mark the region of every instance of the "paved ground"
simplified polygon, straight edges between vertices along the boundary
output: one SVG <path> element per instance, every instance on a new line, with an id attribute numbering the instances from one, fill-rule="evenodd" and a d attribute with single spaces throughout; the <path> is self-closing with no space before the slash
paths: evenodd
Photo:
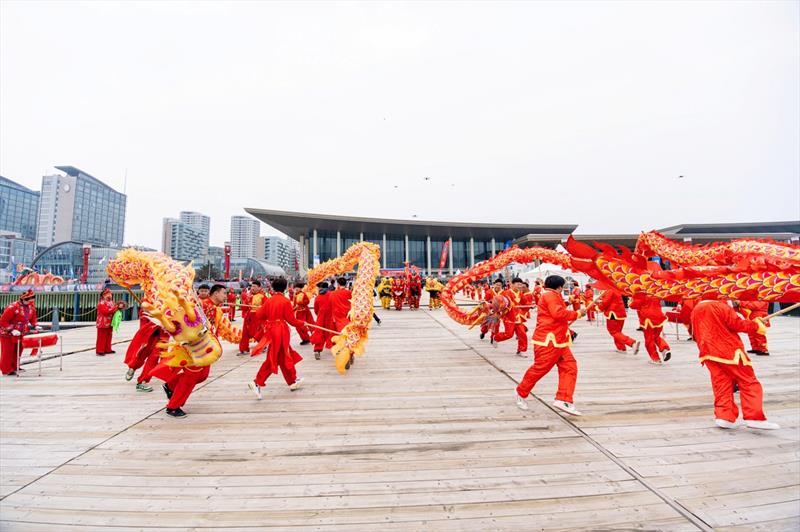
<path id="1" fill-rule="evenodd" d="M 138 393 L 123 378 L 123 344 L 115 345 L 118 354 L 100 358 L 89 351 L 66 356 L 62 373 L 56 360 L 45 361 L 41 378 L 30 368 L 22 378 L 0 378 L 0 529 L 5 530 L 277 529 L 406 530 L 471 530 L 567 528 L 725 529 L 797 530 L 800 525 L 800 360 L 800 319 L 777 318 L 770 333 L 772 356 L 754 361 L 765 390 L 767 414 L 785 427 L 779 431 L 721 430 L 713 426 L 712 398 L 706 370 L 698 365 L 694 344 L 669 336 L 675 359 L 663 368 L 646 364 L 646 355 L 618 355 L 604 330 L 581 321 L 574 350 L 580 366 L 576 403 L 586 416 L 565 420 L 549 407 L 556 386 L 552 375 L 541 381 L 526 413 L 514 408 L 513 388 L 531 360 L 515 356 L 511 341 L 494 348 L 438 311 L 383 311 L 384 326 L 372 328 L 367 353 L 345 377 L 336 373 L 330 356 L 317 362 L 305 346 L 300 371 L 307 381 L 305 389 L 290 393 L 280 377 L 271 378 L 260 403 L 246 391 L 261 359 L 238 358 L 232 345 L 212 370 L 210 379 L 190 397 L 185 420 L 167 418 L 163 392 Z M 63 335 L 70 351 L 93 345 L 94 329 L 67 330 Z M 136 324 L 126 323 L 117 338 L 129 339 Z"/>

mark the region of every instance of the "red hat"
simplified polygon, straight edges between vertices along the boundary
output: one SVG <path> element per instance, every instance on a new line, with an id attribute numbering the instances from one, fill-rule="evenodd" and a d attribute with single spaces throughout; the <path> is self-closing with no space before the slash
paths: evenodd
<path id="1" fill-rule="evenodd" d="M 112 291 L 108 288 L 104 288 L 101 292 L 100 297 L 102 297 L 106 295 L 107 293 L 110 294 L 111 292 Z"/>
<path id="2" fill-rule="evenodd" d="M 28 290 L 22 293 L 19 297 L 20 300 L 23 300 L 31 298 L 35 298 L 35 294 L 32 289 L 28 289 Z"/>

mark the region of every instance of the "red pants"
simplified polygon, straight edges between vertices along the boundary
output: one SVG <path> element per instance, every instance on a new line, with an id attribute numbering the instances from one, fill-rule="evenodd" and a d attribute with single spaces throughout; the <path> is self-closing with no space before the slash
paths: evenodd
<path id="1" fill-rule="evenodd" d="M 313 318 L 311 314 L 307 309 L 302 311 L 297 311 L 295 316 L 298 320 L 306 322 L 311 324 L 315 324 Z M 304 326 L 294 327 L 302 341 L 310 341 L 311 335 L 309 332 L 308 327 Z"/>
<path id="2" fill-rule="evenodd" d="M 128 366 L 130 369 L 136 370 L 144 366 L 140 375 L 136 382 L 140 384 L 145 382 L 149 382 L 151 377 L 150 372 L 155 368 L 159 361 L 159 355 L 158 351 L 155 347 L 155 345 L 159 340 L 158 335 L 150 338 L 147 345 L 138 352 L 137 357 L 133 362 L 133 364 Z"/>
<path id="3" fill-rule="evenodd" d="M 556 400 L 572 403 L 577 377 L 577 364 L 568 346 L 560 348 L 551 345 L 545 346 L 534 345 L 534 364 L 530 366 L 516 390 L 519 396 L 525 398 L 529 395 L 537 382 L 548 373 L 554 366 L 558 366 L 558 390 L 555 397 Z"/>
<path id="4" fill-rule="evenodd" d="M 595 310 L 594 306 L 589 306 L 586 311 L 587 321 L 591 321 L 590 322 L 595 320 Z"/>
<path id="5" fill-rule="evenodd" d="M 165 408 L 172 409 L 181 408 L 186 402 L 196 385 L 206 380 L 210 372 L 210 366 L 199 367 L 173 368 L 165 366 L 160 366 L 151 372 L 151 376 L 164 380 L 172 392 L 172 396 Z"/>
<path id="6" fill-rule="evenodd" d="M 239 352 L 249 352 L 249 342 L 251 337 L 255 337 L 256 331 L 253 330 L 257 325 L 255 318 L 255 313 L 251 311 L 251 312 L 244 316 L 244 320 L 242 328 L 242 333 L 239 345 Z"/>
<path id="7" fill-rule="evenodd" d="M 111 352 L 112 332 L 112 328 L 97 328 L 96 349 L 96 354 L 105 354 Z"/>
<path id="8" fill-rule="evenodd" d="M 18 368 L 18 357 L 21 353 L 22 349 L 21 336 L 17 337 L 2 335 L 0 338 L 0 372 L 5 375 L 15 372 Z"/>
<path id="9" fill-rule="evenodd" d="M 332 340 L 333 334 L 317 329 L 316 328 L 311 336 L 311 341 L 313 345 L 313 351 L 322 351 L 324 347 L 330 349 L 333 345 Z"/>
<path id="10" fill-rule="evenodd" d="M 581 306 L 580 302 L 573 302 L 572 305 L 573 311 L 578 312 L 581 308 Z"/>
<path id="11" fill-rule="evenodd" d="M 480 330 L 481 334 L 485 334 L 489 332 L 489 325 L 487 322 L 483 322 L 480 327 Z M 497 325 L 494 329 L 493 333 L 497 333 L 497 330 L 500 328 Z"/>
<path id="12" fill-rule="evenodd" d="M 752 366 L 725 364 L 712 361 L 705 361 L 705 366 L 709 370 L 714 398 L 714 406 L 715 418 L 735 422 L 739 413 L 733 397 L 733 383 L 738 384 L 743 417 L 746 420 L 767 420 L 763 410 L 763 392 L 762 387 L 755 374 Z"/>
<path id="13" fill-rule="evenodd" d="M 615 347 L 619 350 L 625 350 L 627 345 L 629 347 L 634 345 L 635 341 L 634 339 L 626 335 L 622 332 L 625 320 L 616 320 L 608 319 L 606 323 L 607 329 L 614 341 Z"/>
<path id="14" fill-rule="evenodd" d="M 527 328 L 524 323 L 504 322 L 504 328 L 503 332 L 496 332 L 493 336 L 495 342 L 501 342 L 509 339 L 513 336 L 516 335 L 518 343 L 517 348 L 517 352 L 526 352 L 528 347 Z"/>
<path id="15" fill-rule="evenodd" d="M 288 386 L 289 385 L 294 384 L 297 378 L 294 360 L 291 356 L 287 356 L 287 353 L 283 352 L 278 354 L 278 366 Z M 267 358 L 262 364 L 255 378 L 255 383 L 262 388 L 271 374 L 269 367 L 269 359 Z"/>
<path id="16" fill-rule="evenodd" d="M 144 366 L 140 375 L 137 380 L 137 384 L 149 383 L 151 376 L 151 372 L 157 365 L 159 361 L 159 356 L 157 351 L 153 350 L 150 354 L 146 359 Z"/>
<path id="17" fill-rule="evenodd" d="M 235 320 L 235 316 L 236 308 L 233 303 L 231 303 L 229 309 L 228 308 L 229 321 L 233 322 Z"/>
<path id="18" fill-rule="evenodd" d="M 669 350 L 670 346 L 662 336 L 663 327 L 643 327 L 645 346 L 649 355 L 652 360 L 656 361 L 660 361 L 659 352 Z"/>
<path id="19" fill-rule="evenodd" d="M 402 308 L 403 302 L 403 298 L 401 297 L 396 297 L 395 299 L 394 297 L 395 309 L 397 310 L 401 310 Z"/>
<path id="20" fill-rule="evenodd" d="M 768 352 L 767 339 L 766 335 L 755 333 L 748 333 L 749 342 L 752 350 L 764 352 Z"/>

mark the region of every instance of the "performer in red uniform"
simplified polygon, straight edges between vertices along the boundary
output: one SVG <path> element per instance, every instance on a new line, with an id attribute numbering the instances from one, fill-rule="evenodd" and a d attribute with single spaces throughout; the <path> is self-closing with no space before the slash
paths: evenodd
<path id="1" fill-rule="evenodd" d="M 659 299 L 639 293 L 634 296 L 630 302 L 630 308 L 637 310 L 639 319 L 640 326 L 643 330 L 645 341 L 645 346 L 650 358 L 651 363 L 656 364 L 661 364 L 671 359 L 670 346 L 662 336 L 663 326 L 668 321 L 661 307 L 661 304 Z"/>
<path id="2" fill-rule="evenodd" d="M 249 355 L 249 343 L 250 339 L 257 339 L 261 329 L 261 324 L 257 314 L 258 308 L 262 305 L 266 298 L 260 281 L 254 279 L 250 286 L 249 306 L 242 308 L 250 310 L 244 316 L 244 322 L 242 328 L 242 334 L 239 346 L 239 351 L 238 355 Z M 243 304 L 245 299 L 243 296 Z"/>
<path id="3" fill-rule="evenodd" d="M 634 355 L 639 352 L 640 343 L 622 332 L 626 316 L 625 306 L 620 294 L 612 289 L 605 291 L 598 302 L 597 306 L 604 314 L 607 320 L 606 324 L 608 332 L 612 336 L 617 351 L 623 353 L 627 352 L 626 347 L 632 347 Z"/>
<path id="4" fill-rule="evenodd" d="M 346 288 L 347 284 L 346 278 L 341 277 L 337 279 L 337 289 L 330 293 L 329 298 L 331 309 L 331 315 L 333 330 L 341 332 L 349 322 L 349 314 L 351 307 L 351 302 L 352 294 L 350 290 Z M 345 365 L 348 370 L 354 362 L 354 358 L 351 354 L 349 362 Z"/>
<path id="5" fill-rule="evenodd" d="M 333 329 L 333 322 L 331 312 L 331 308 L 329 286 L 327 282 L 321 282 L 316 286 L 319 290 L 318 294 L 314 299 L 313 305 L 316 316 L 316 324 L 327 329 Z M 323 348 L 332 348 L 332 333 L 319 329 L 315 329 L 311 337 L 315 358 L 316 360 L 320 360 Z"/>
<path id="6" fill-rule="evenodd" d="M 528 319 L 530 319 L 532 309 L 535 304 L 534 301 L 533 292 L 530 290 L 528 282 L 524 281 L 520 299 L 521 307 L 520 307 L 522 316 L 523 318 L 523 322 L 527 322 Z"/>
<path id="7" fill-rule="evenodd" d="M 408 289 L 409 309 L 418 309 L 421 295 L 422 291 L 422 286 L 419 274 L 415 273 L 409 278 Z"/>
<path id="8" fill-rule="evenodd" d="M 197 293 L 198 298 L 201 302 L 205 299 L 209 297 L 209 293 L 210 289 L 209 285 L 208 285 L 204 283 L 198 286 Z"/>
<path id="9" fill-rule="evenodd" d="M 34 330 L 39 330 L 35 306 L 35 294 L 29 289 L 20 295 L 19 300 L 8 305 L 0 316 L 0 372 L 5 375 L 16 375 L 18 371 L 23 371 L 18 365 L 18 360 L 22 350 L 22 337 Z"/>
<path id="10" fill-rule="evenodd" d="M 578 312 L 581 307 L 582 296 L 579 284 L 576 280 L 572 282 L 573 287 L 570 296 L 570 302 L 572 306 L 573 311 Z"/>
<path id="11" fill-rule="evenodd" d="M 102 356 L 116 352 L 112 350 L 112 327 L 111 323 L 114 313 L 118 310 L 124 308 L 124 302 L 120 301 L 116 302 L 113 301 L 111 291 L 106 287 L 101 293 L 100 300 L 97 306 L 96 326 L 97 330 L 96 337 L 96 356 Z"/>
<path id="12" fill-rule="evenodd" d="M 595 305 L 591 304 L 595 296 L 594 291 L 592 285 L 587 283 L 584 291 L 582 295 L 584 303 L 585 311 L 587 317 L 587 321 L 594 322 L 595 318 Z"/>
<path id="13" fill-rule="evenodd" d="M 149 384 L 151 377 L 151 371 L 157 366 L 159 359 L 159 353 L 155 346 L 160 342 L 168 342 L 170 337 L 165 330 L 148 319 L 140 308 L 139 315 L 139 329 L 135 334 L 128 347 L 124 361 L 128 368 L 125 375 L 126 380 L 131 381 L 137 369 L 143 368 L 137 380 L 136 392 L 150 392 L 154 390 Z"/>
<path id="14" fill-rule="evenodd" d="M 175 368 L 159 364 L 149 374 L 164 381 L 163 388 L 168 399 L 166 410 L 167 415 L 177 418 L 185 417 L 186 413 L 182 409 L 195 387 L 206 380 L 209 375 L 211 366 L 184 366 L 180 368 Z M 215 284 L 209 290 L 208 296 L 201 301 L 201 305 L 211 327 L 214 327 L 216 312 L 221 310 L 221 306 L 226 300 L 226 288 L 220 284 Z M 217 331 L 212 329 L 212 333 L 216 335 Z"/>
<path id="15" fill-rule="evenodd" d="M 300 321 L 314 325 L 315 321 L 313 316 L 309 307 L 310 301 L 307 295 L 303 290 L 305 283 L 301 282 L 294 283 L 295 289 L 293 299 L 293 305 L 296 318 Z M 303 325 L 295 328 L 301 339 L 300 345 L 306 345 L 310 343 L 311 336 L 307 326 Z"/>
<path id="16" fill-rule="evenodd" d="M 229 320 L 231 322 L 235 321 L 236 311 L 236 306 L 237 296 L 235 290 L 231 289 L 227 293 L 227 302 L 228 308 L 227 308 Z"/>
<path id="17" fill-rule="evenodd" d="M 286 279 L 278 278 L 271 282 L 273 294 L 259 309 L 257 313 L 264 326 L 263 334 L 268 335 L 270 340 L 267 346 L 266 358 L 259 369 L 254 381 L 247 384 L 258 399 L 262 399 L 261 389 L 271 374 L 277 374 L 280 369 L 286 383 L 293 392 L 302 386 L 303 379 L 297 377 L 295 365 L 303 359 L 290 345 L 290 334 L 289 325 L 296 327 L 303 325 L 296 317 L 290 301 L 283 293 L 287 286 Z"/>
<path id="18" fill-rule="evenodd" d="M 737 309 L 742 315 L 746 319 L 753 321 L 757 318 L 763 319 L 768 315 L 769 303 L 761 301 L 742 301 L 737 304 Z M 750 332 L 748 335 L 751 349 L 746 352 L 761 356 L 769 356 L 766 334 L 760 334 L 757 332 Z M 764 322 L 768 325 L 770 323 Z"/>
<path id="19" fill-rule="evenodd" d="M 547 276 L 544 284 L 545 288 L 539 300 L 536 327 L 533 334 L 534 363 L 526 372 L 516 390 L 516 402 L 518 407 L 524 410 L 528 409 L 526 399 L 538 381 L 557 366 L 558 370 L 558 389 L 553 406 L 569 414 L 578 416 L 582 414 L 574 407 L 573 398 L 577 377 L 577 363 L 570 350 L 571 340 L 569 332 L 569 323 L 578 319 L 583 315 L 582 311 L 568 310 L 561 295 L 561 290 L 566 282 L 562 277 L 555 275 Z"/>
<path id="20" fill-rule="evenodd" d="M 734 385 L 738 385 L 743 418 L 747 427 L 759 429 L 779 429 L 779 424 L 768 422 L 763 410 L 763 391 L 752 367 L 752 363 L 744 351 L 744 346 L 738 334 L 742 332 L 757 332 L 763 334 L 766 330 L 766 326 L 760 317 L 752 321 L 739 318 L 734 311 L 727 303 L 719 301 L 699 301 L 691 314 L 692 330 L 699 349 L 700 362 L 709 370 L 714 397 L 715 424 L 721 428 L 731 429 L 736 427 L 739 411 L 734 401 Z"/>
<path id="21" fill-rule="evenodd" d="M 402 310 L 402 307 L 405 295 L 405 284 L 403 279 L 399 277 L 395 277 L 392 281 L 392 295 L 395 305 L 395 309 L 399 311 Z"/>
<path id="22" fill-rule="evenodd" d="M 543 284 L 542 280 L 537 278 L 535 281 L 533 292 L 533 299 L 535 304 L 538 305 L 538 302 L 543 290 Z"/>
<path id="23" fill-rule="evenodd" d="M 510 302 L 510 308 L 503 318 L 504 330 L 501 332 L 496 332 L 492 335 L 491 342 L 498 343 L 507 340 L 516 335 L 518 343 L 516 354 L 524 356 L 528 346 L 527 335 L 527 328 L 524 321 L 523 313 L 523 309 L 519 308 L 521 304 L 521 294 L 524 284 L 520 278 L 513 278 L 511 284 L 511 288 L 503 291 L 501 295 L 507 298 Z"/>
<path id="24" fill-rule="evenodd" d="M 503 281 L 497 278 L 491 285 L 487 285 L 484 291 L 483 296 L 484 304 L 491 304 L 492 300 L 503 292 Z M 483 340 L 486 334 L 490 332 L 488 322 L 481 323 L 480 334 L 480 339 Z M 496 331 L 491 331 L 490 340 L 492 336 Z"/>

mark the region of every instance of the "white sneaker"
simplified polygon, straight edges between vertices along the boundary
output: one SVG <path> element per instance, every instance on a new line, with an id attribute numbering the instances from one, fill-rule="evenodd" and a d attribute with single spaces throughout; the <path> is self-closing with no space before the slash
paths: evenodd
<path id="1" fill-rule="evenodd" d="M 672 355 L 670 350 L 666 350 L 659 353 L 660 359 L 661 357 L 662 362 L 666 362 L 670 360 Z"/>
<path id="2" fill-rule="evenodd" d="M 520 396 L 515 392 L 516 401 L 516 405 L 519 409 L 524 410 L 528 410 L 529 408 L 525 398 L 524 398 Z"/>
<path id="3" fill-rule="evenodd" d="M 556 408 L 574 416 L 580 416 L 583 414 L 575 408 L 573 404 L 563 401 L 556 400 L 551 404 Z"/>
<path id="4" fill-rule="evenodd" d="M 765 420 L 762 421 L 758 420 L 745 420 L 745 423 L 748 428 L 767 430 L 775 430 L 780 429 L 780 425 L 776 423 Z"/>
<path id="5" fill-rule="evenodd" d="M 626 350 L 616 349 L 616 352 L 619 353 L 624 354 L 628 352 Z"/>
<path id="6" fill-rule="evenodd" d="M 649 359 L 649 363 L 654 365 L 658 365 L 658 366 L 662 365 L 662 361 L 660 360 L 656 361 L 656 360 Z"/>
<path id="7" fill-rule="evenodd" d="M 297 378 L 295 382 L 289 386 L 290 390 L 294 391 L 298 389 L 302 386 L 304 378 Z"/>
<path id="8" fill-rule="evenodd" d="M 262 396 L 260 388 L 255 382 L 249 382 L 248 385 L 249 389 L 255 394 L 258 400 L 262 400 Z"/>
<path id="9" fill-rule="evenodd" d="M 125 376 L 125 380 L 129 381 L 133 378 L 135 370 L 133 368 L 129 368 L 126 372 Z"/>
<path id="10" fill-rule="evenodd" d="M 716 420 L 715 418 L 715 423 L 717 427 L 725 429 L 733 429 L 737 427 L 737 424 L 734 422 L 730 422 L 726 420 L 717 418 Z"/>
<path id="11" fill-rule="evenodd" d="M 635 341 L 634 345 L 632 346 L 633 352 L 634 355 L 638 354 L 639 350 L 640 350 L 641 342 L 639 341 Z"/>

